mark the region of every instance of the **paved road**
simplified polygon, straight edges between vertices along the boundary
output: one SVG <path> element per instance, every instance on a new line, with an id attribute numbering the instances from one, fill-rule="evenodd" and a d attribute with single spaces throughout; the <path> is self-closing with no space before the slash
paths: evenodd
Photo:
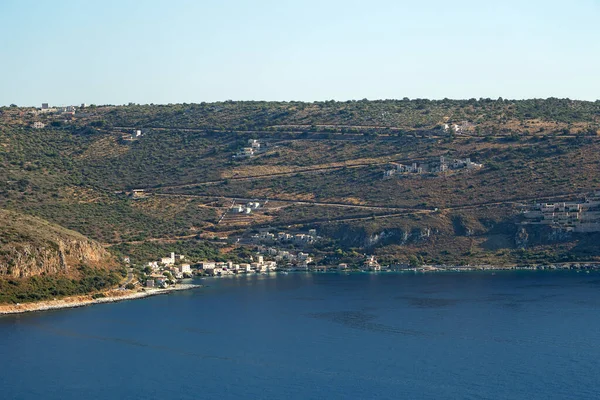
<path id="1" fill-rule="evenodd" d="M 328 202 L 322 202 L 306 200 L 280 199 L 278 198 L 269 197 L 268 201 L 294 204 L 299 205 L 311 205 L 337 207 L 371 210 L 391 210 L 408 212 L 407 211 L 423 211 L 432 210 L 425 208 L 417 208 L 393 206 L 363 205 L 359 205 L 346 203 Z M 215 196 L 203 195 L 181 194 L 159 193 L 155 193 L 149 192 L 156 196 L 167 197 L 194 198 L 217 198 L 219 199 L 236 201 L 241 203 L 253 201 L 257 201 L 257 198 L 253 198 L 237 196 Z"/>
<path id="2" fill-rule="evenodd" d="M 134 268 L 130 268 L 129 267 L 126 281 L 121 285 L 121 287 L 123 290 L 126 286 L 127 285 L 132 282 L 134 278 L 133 269 Z"/>
<path id="3" fill-rule="evenodd" d="M 540 195 L 524 198 L 510 198 L 498 201 L 493 201 L 464 204 L 452 204 L 445 206 L 441 205 L 421 208 L 415 207 L 388 206 L 376 205 L 359 205 L 335 202 L 324 202 L 305 200 L 282 199 L 270 197 L 267 199 L 270 201 L 295 204 L 337 207 L 371 210 L 385 210 L 401 212 L 432 212 L 438 210 L 457 210 L 477 208 L 486 206 L 490 206 L 514 204 L 518 205 L 532 201 L 539 201 L 537 202 L 549 201 L 576 196 L 582 196 L 595 190 L 590 189 L 589 190 L 560 193 L 549 195 Z M 157 196 L 168 197 L 195 198 L 215 198 L 227 200 L 233 200 L 241 202 L 252 201 L 256 201 L 257 197 L 251 198 L 240 196 L 219 196 L 165 193 L 152 193 Z"/>

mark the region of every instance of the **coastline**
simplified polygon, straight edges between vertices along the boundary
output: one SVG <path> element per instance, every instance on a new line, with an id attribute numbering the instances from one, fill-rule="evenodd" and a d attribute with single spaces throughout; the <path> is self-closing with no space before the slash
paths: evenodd
<path id="1" fill-rule="evenodd" d="M 18 314 L 70 308 L 75 308 L 87 306 L 95 304 L 110 303 L 143 298 L 156 295 L 166 294 L 174 291 L 189 290 L 202 287 L 202 285 L 190 284 L 178 284 L 165 289 L 156 289 L 146 288 L 142 291 L 119 290 L 117 289 L 107 292 L 107 296 L 94 299 L 92 294 L 87 295 L 71 296 L 60 299 L 18 304 L 6 304 L 0 305 L 0 316 L 5 315 Z"/>
<path id="2" fill-rule="evenodd" d="M 473 272 L 522 271 L 539 271 L 574 270 L 581 271 L 600 270 L 600 262 L 594 261 L 586 262 L 570 262 L 527 266 L 511 265 L 500 266 L 488 265 L 425 265 L 418 267 L 399 269 L 366 270 L 356 269 L 339 270 L 335 268 L 318 268 L 306 270 L 284 270 L 272 271 L 267 275 L 282 273 L 341 273 L 345 274 L 356 273 L 387 273 L 391 272 L 400 273 L 420 273 L 455 272 L 464 273 Z M 93 294 L 73 296 L 52 300 L 18 304 L 0 304 L 0 316 L 62 309 L 83 307 L 96 304 L 109 303 L 139 299 L 151 296 L 166 294 L 174 291 L 189 290 L 202 287 L 204 285 L 192 284 L 177 284 L 171 287 L 163 289 L 153 288 L 144 288 L 137 291 L 115 289 L 105 293 L 105 297 L 93 299 Z M 212 278 L 235 277 L 239 274 L 228 274 Z M 210 278 L 210 276 L 203 276 L 203 278 Z"/>

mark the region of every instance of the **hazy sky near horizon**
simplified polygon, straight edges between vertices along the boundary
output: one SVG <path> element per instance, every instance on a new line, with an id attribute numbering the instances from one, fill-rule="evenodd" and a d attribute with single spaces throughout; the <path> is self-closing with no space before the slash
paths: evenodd
<path id="1" fill-rule="evenodd" d="M 195 0 L 112 0 L 94 1 L 68 0 L 0 0 L 0 56 L 0 105 L 79 104 L 172 103 L 232 100 L 328 100 L 410 98 L 537 98 L 554 97 L 593 100 L 600 99 L 600 0 L 505 0 L 501 1 L 463 0 L 363 0 Z"/>

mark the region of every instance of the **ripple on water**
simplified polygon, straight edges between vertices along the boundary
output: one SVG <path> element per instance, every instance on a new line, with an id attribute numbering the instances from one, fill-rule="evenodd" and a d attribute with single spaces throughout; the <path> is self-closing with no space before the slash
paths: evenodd
<path id="1" fill-rule="evenodd" d="M 310 317 L 336 323 L 353 329 L 357 329 L 370 332 L 396 335 L 413 336 L 425 336 L 424 332 L 411 329 L 403 329 L 396 327 L 374 322 L 376 316 L 362 311 L 338 311 L 334 312 L 323 312 L 306 314 Z"/>
<path id="2" fill-rule="evenodd" d="M 394 298 L 398 300 L 403 300 L 407 301 L 409 305 L 414 307 L 421 308 L 440 308 L 453 306 L 459 303 L 458 299 L 439 298 L 425 297 L 398 296 Z"/>

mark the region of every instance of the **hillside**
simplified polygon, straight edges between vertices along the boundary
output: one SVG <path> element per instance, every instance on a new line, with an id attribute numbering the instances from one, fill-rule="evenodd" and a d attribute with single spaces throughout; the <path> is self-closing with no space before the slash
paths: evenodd
<path id="1" fill-rule="evenodd" d="M 2 222 L 0 229 L 0 303 L 11 302 L 22 302 L 69 295 L 87 293 L 115 286 L 123 278 L 115 258 L 98 243 L 90 240 L 80 234 L 40 219 L 11 211 L 0 210 L 0 218 Z"/>
<path id="2" fill-rule="evenodd" d="M 600 103 L 565 99 L 503 100 L 403 100 L 298 103 L 294 102 L 234 102 L 164 105 L 91 106 L 72 115 L 45 113 L 29 108 L 0 108 L 0 207 L 35 215 L 74 230 L 109 246 L 118 255 L 153 257 L 175 246 L 213 259 L 221 247 L 233 254 L 243 254 L 261 244 L 249 238 L 260 231 L 299 233 L 315 227 L 323 239 L 317 244 L 301 247 L 325 262 L 357 261 L 362 253 L 374 253 L 386 262 L 434 262 L 519 264 L 598 259 L 597 233 L 564 232 L 557 226 L 523 225 L 523 208 L 539 201 L 582 201 L 600 187 Z M 247 215 L 232 213 L 232 206 L 257 199 L 263 206 Z M 238 155 L 256 139 L 257 151 L 251 158 Z M 415 164 L 424 172 L 404 173 L 398 168 Z M 453 165 L 440 173 L 440 156 Z M 46 123 L 44 129 L 32 129 L 33 121 Z"/>

